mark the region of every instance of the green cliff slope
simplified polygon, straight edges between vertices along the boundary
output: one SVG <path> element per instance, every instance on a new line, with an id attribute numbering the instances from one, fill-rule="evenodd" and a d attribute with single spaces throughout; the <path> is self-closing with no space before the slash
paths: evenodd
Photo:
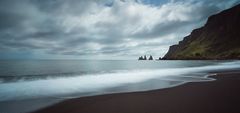
<path id="1" fill-rule="evenodd" d="M 189 36 L 187 36 L 181 41 L 176 45 L 170 46 L 169 50 L 163 59 L 240 59 L 240 4 L 236 6 L 227 10 L 221 12 L 215 15 L 213 15 L 209 17 L 207 22 L 203 27 L 193 30 Z"/>

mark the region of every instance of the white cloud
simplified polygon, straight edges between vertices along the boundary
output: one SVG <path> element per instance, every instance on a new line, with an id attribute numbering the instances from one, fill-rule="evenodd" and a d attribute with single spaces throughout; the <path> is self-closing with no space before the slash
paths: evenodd
<path id="1" fill-rule="evenodd" d="M 190 0 L 190 1 L 183 0 L 175 1 L 171 1 L 158 6 L 157 5 L 145 4 L 141 1 L 129 0 L 99 0 L 101 1 L 93 0 L 84 1 L 78 0 L 70 0 L 48 1 L 34 0 L 34 2 L 22 2 L 25 4 L 15 4 L 16 6 L 10 10 L 17 13 L 11 13 L 10 17 L 13 16 L 19 15 L 24 17 L 22 21 L 18 20 L 14 23 L 21 23 L 12 28 L 4 28 L 9 25 L 0 23 L 0 30 L 3 29 L 0 34 L 2 42 L 1 43 L 0 48 L 13 48 L 10 39 L 4 40 L 2 37 L 7 34 L 14 40 L 21 39 L 23 44 L 20 46 L 25 46 L 31 51 L 42 51 L 41 53 L 47 53 L 75 55 L 86 56 L 90 55 L 95 56 L 115 56 L 124 54 L 130 57 L 145 54 L 152 54 L 158 56 L 163 56 L 169 46 L 176 43 L 186 35 L 190 33 L 192 29 L 201 26 L 206 20 L 208 16 L 231 6 L 236 2 L 224 0 L 218 3 L 211 1 L 207 5 L 205 0 L 201 1 Z M 0 9 L 3 12 L 9 12 L 8 8 L 6 9 Z M 26 45 L 35 45 L 38 47 L 32 48 Z M 21 34 L 21 37 L 14 35 L 12 33 Z M 21 42 L 15 41 L 15 47 Z M 8 20 L 0 20 L 8 23 Z M 16 10 L 21 7 L 20 12 Z M 2 32 L 7 29 L 9 30 L 6 32 Z M 19 30 L 22 32 L 15 33 Z M 5 13 L 0 13 L 1 16 Z M 9 1 L 8 4 L 12 4 Z"/>

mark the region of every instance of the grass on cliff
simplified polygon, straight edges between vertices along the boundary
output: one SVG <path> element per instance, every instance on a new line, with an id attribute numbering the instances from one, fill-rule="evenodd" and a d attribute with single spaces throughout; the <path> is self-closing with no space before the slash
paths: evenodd
<path id="1" fill-rule="evenodd" d="M 211 43 L 202 43 L 199 41 L 194 41 L 189 44 L 187 45 L 186 46 L 183 50 L 179 51 L 179 52 L 176 57 L 180 57 L 184 56 L 185 58 L 196 57 L 202 57 L 210 55 L 209 50 L 208 52 L 208 48 L 210 44 Z"/>

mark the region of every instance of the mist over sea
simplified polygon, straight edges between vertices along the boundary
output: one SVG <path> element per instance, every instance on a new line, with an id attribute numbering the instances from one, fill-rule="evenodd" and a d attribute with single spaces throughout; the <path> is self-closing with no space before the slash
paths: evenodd
<path id="1" fill-rule="evenodd" d="M 210 72 L 240 69 L 240 61 L 217 61 L 213 60 L 201 61 L 196 60 L 182 61 L 181 60 L 175 61 L 167 61 L 163 60 L 159 61 L 145 61 L 123 60 L 0 60 L 0 112 L 12 113 L 27 112 L 38 109 L 63 100 L 65 99 L 96 95 L 126 92 L 145 91 L 166 88 L 176 86 L 188 82 L 202 82 L 214 80 L 215 79 L 207 78 Z"/>

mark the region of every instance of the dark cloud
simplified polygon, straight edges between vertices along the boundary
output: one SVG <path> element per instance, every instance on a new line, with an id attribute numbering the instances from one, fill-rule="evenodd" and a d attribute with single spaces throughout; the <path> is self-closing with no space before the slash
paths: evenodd
<path id="1" fill-rule="evenodd" d="M 192 10 L 194 11 L 189 12 L 187 15 L 191 16 L 192 19 L 186 20 L 185 21 L 177 20 L 168 21 L 157 24 L 150 30 L 144 30 L 144 31 L 133 35 L 133 37 L 140 38 L 146 38 L 146 37 L 150 38 L 154 38 L 159 37 L 173 33 L 182 32 L 183 29 L 187 27 L 185 26 L 190 26 L 203 21 L 207 21 L 205 20 L 211 15 L 216 13 L 221 10 L 220 8 L 216 6 L 200 5 L 196 5 Z M 171 12 L 168 13 L 171 14 Z M 174 8 L 173 10 L 175 10 Z"/>
<path id="2" fill-rule="evenodd" d="M 132 37 L 141 38 L 145 39 L 146 37 L 149 38 L 153 38 L 160 37 L 166 35 L 168 35 L 170 33 L 182 31 L 180 30 L 185 26 L 192 23 L 188 22 L 185 22 L 173 21 L 175 22 L 167 23 L 163 23 L 155 25 L 152 29 L 153 30 L 147 30 L 137 34 L 133 34 L 135 35 Z"/>
<path id="3" fill-rule="evenodd" d="M 16 27 L 20 25 L 27 19 L 26 15 L 23 14 L 23 12 L 17 10 L 21 9 L 22 5 L 18 1 L 14 1 L 8 0 L 10 1 L 5 0 L 1 0 L 0 3 L 0 30 L 5 30 L 11 28 Z M 18 3 L 20 4 L 18 5 L 17 5 Z"/>
<path id="4" fill-rule="evenodd" d="M 165 51 L 168 46 L 175 43 L 183 37 L 181 36 L 188 34 L 192 29 L 203 25 L 207 18 L 211 15 L 239 3 L 239 0 L 204 0 L 200 1 L 196 0 L 189 1 L 187 0 L 165 1 L 160 3 L 131 0 L 122 1 L 118 0 L 63 0 L 0 0 L 0 49 L 3 56 L 8 56 L 7 53 L 13 55 L 14 51 L 25 53 L 33 53 L 37 51 L 42 54 L 61 55 L 71 55 L 76 56 L 93 55 L 127 55 L 131 56 L 146 53 L 154 53 L 154 51 Z M 163 52 L 156 55 L 163 55 Z"/>

